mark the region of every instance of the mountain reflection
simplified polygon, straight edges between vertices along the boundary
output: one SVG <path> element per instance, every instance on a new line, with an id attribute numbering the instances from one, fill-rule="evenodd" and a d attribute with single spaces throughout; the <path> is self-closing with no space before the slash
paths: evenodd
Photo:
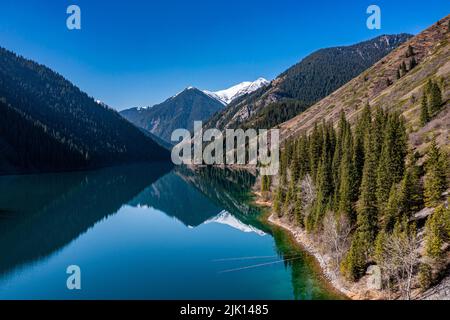
<path id="1" fill-rule="evenodd" d="M 260 210 L 250 205 L 249 191 L 257 178 L 247 171 L 210 168 L 198 168 L 191 170 L 186 168 L 157 165 L 136 165 L 104 169 L 90 172 L 0 177 L 0 280 L 14 279 L 16 269 L 29 270 L 44 259 L 53 260 L 52 255 L 70 250 L 68 244 L 78 244 L 75 240 L 86 239 L 83 235 L 90 229 L 94 235 L 106 225 L 116 225 L 122 238 L 115 238 L 114 234 L 108 233 L 106 246 L 111 252 L 103 262 L 115 261 L 117 254 L 135 260 L 134 270 L 153 270 L 153 274 L 168 274 L 181 279 L 172 283 L 176 293 L 187 286 L 176 287 L 179 281 L 187 281 L 183 274 L 172 274 L 181 259 L 186 264 L 182 267 L 192 274 L 200 277 L 213 271 L 212 281 L 218 281 L 221 288 L 234 289 L 225 277 L 218 277 L 209 260 L 215 257 L 217 249 L 223 256 L 248 255 L 275 256 L 283 262 L 289 273 L 294 298 L 306 299 L 322 297 L 323 291 L 318 279 L 313 277 L 305 254 L 292 246 L 289 237 L 279 229 L 272 229 L 259 220 Z M 181 222 L 187 227 L 196 227 L 202 225 L 220 224 L 241 231 L 230 233 L 228 228 L 215 228 L 205 227 L 192 235 L 175 224 L 166 224 L 158 230 L 161 215 L 152 210 L 144 211 L 137 216 L 125 209 L 130 206 L 153 208 Z M 165 277 L 153 278 L 146 273 L 147 278 L 152 284 L 159 283 L 158 295 L 145 289 L 139 297 L 162 297 L 167 286 Z M 93 242 L 87 245 L 101 253 L 106 243 L 99 244 Z M 138 272 L 129 290 L 137 289 L 141 280 Z M 149 239 L 143 246 L 128 246 L 126 240 L 141 244 L 141 239 Z M 116 261 L 115 268 L 125 273 L 128 267 Z M 211 230 L 220 235 L 212 238 L 215 244 L 208 243 Z M 245 280 L 252 282 L 252 273 L 245 273 Z M 271 277 L 276 277 L 277 273 L 262 269 Z M 226 277 L 236 277 L 236 281 L 243 281 L 237 273 Z M 242 233 L 253 233 L 261 237 L 246 236 Z M 141 221 L 145 227 L 133 229 Z M 139 236 L 133 238 L 134 232 L 141 232 Z M 189 252 L 182 250 L 183 246 L 188 246 Z M 166 250 L 176 254 L 166 256 Z M 221 237 L 219 232 L 225 232 L 226 237 Z M 102 262 L 94 260 L 95 267 Z M 98 281 L 91 277 L 92 284 Z M 164 241 L 161 247 L 157 241 Z M 222 297 L 222 290 L 216 297 Z M 197 275 L 196 270 L 203 270 Z M 239 242 L 245 238 L 246 243 Z M 262 292 L 258 289 L 256 295 Z"/>
<path id="2" fill-rule="evenodd" d="M 187 226 L 195 227 L 205 223 L 216 223 L 225 224 L 244 232 L 255 232 L 264 236 L 264 231 L 255 226 L 257 211 L 249 206 L 244 199 L 252 179 L 241 172 L 227 171 L 216 169 L 202 169 L 194 171 L 182 168 L 170 171 L 171 167 L 166 165 L 135 165 L 103 169 L 99 171 L 0 177 L 0 251 L 2 255 L 0 262 L 0 273 L 4 273 L 19 266 L 48 256 L 64 247 L 103 219 L 115 213 L 125 204 L 137 207 L 151 207 L 177 219 Z"/>
<path id="3" fill-rule="evenodd" d="M 167 165 L 154 164 L 150 165 L 138 165 L 109 168 L 97 171 L 54 174 L 0 177 L 0 209 L 2 213 L 0 219 L 0 251 L 2 255 L 0 262 L 0 273 L 4 273 L 20 265 L 45 257 L 62 248 L 90 228 L 99 221 L 118 211 L 124 203 L 129 201 L 171 168 Z"/>
<path id="4" fill-rule="evenodd" d="M 208 200 L 208 198 L 198 190 L 189 185 L 181 176 L 173 171 L 171 171 L 147 188 L 131 201 L 128 204 L 135 207 L 152 207 L 163 212 L 167 215 L 177 219 L 187 226 L 195 227 L 201 224 L 208 219 L 215 216 L 220 213 L 222 209 Z"/>

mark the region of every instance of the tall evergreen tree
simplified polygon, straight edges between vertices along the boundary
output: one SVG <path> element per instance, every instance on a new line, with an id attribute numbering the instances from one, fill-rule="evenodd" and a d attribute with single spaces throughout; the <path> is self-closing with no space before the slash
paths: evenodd
<path id="1" fill-rule="evenodd" d="M 398 186 L 394 184 L 391 188 L 386 206 L 383 211 L 383 224 L 384 230 L 388 232 L 392 231 L 395 225 L 400 217 L 399 203 L 398 194 Z"/>
<path id="2" fill-rule="evenodd" d="M 409 218 L 413 214 L 418 211 L 423 207 L 423 189 L 421 184 L 420 173 L 420 168 L 416 164 L 416 158 L 414 154 L 410 154 L 409 159 L 409 164 L 407 169 L 402 180 L 399 185 L 398 194 L 398 200 L 399 212 Z"/>
<path id="3" fill-rule="evenodd" d="M 378 201 L 379 209 L 383 208 L 388 199 L 392 184 L 397 183 L 402 179 L 405 167 L 405 159 L 407 152 L 406 132 L 403 121 L 397 114 L 390 114 L 388 120 L 384 136 L 384 140 L 377 172 L 377 189 L 376 193 Z"/>
<path id="4" fill-rule="evenodd" d="M 387 125 L 388 116 L 386 112 L 382 108 L 378 107 L 374 114 L 374 118 L 372 123 L 373 131 L 373 138 L 370 143 L 374 144 L 374 151 L 377 156 L 377 167 L 378 165 L 379 155 L 381 155 L 382 150 L 384 142 L 386 125 Z"/>
<path id="5" fill-rule="evenodd" d="M 415 58 L 416 57 L 412 57 L 409 63 L 409 70 L 411 70 L 417 66 L 417 62 Z"/>
<path id="6" fill-rule="evenodd" d="M 278 217 L 282 217 L 283 216 L 282 207 L 283 203 L 284 205 L 284 197 L 283 190 L 281 185 L 279 185 L 277 191 L 274 201 L 274 210 Z"/>
<path id="7" fill-rule="evenodd" d="M 376 164 L 376 156 L 373 144 L 369 144 L 366 154 L 360 191 L 360 194 L 357 206 L 357 231 L 360 235 L 361 239 L 364 243 L 365 248 L 368 250 L 371 248 L 377 232 L 378 210 L 376 193 L 377 187 Z M 371 135 L 369 132 L 368 139 L 371 139 Z"/>
<path id="8" fill-rule="evenodd" d="M 270 187 L 270 177 L 266 175 L 262 175 L 261 180 L 261 192 L 264 193 L 269 191 Z"/>
<path id="9" fill-rule="evenodd" d="M 295 196 L 296 200 L 295 199 L 294 216 L 296 221 L 300 227 L 304 227 L 304 223 L 303 210 L 302 203 L 301 190 L 296 190 Z"/>
<path id="10" fill-rule="evenodd" d="M 348 123 L 345 116 L 345 112 L 341 111 L 339 124 L 338 127 L 339 127 L 334 152 L 332 164 L 332 168 L 333 182 L 335 190 L 336 190 L 334 202 L 337 204 L 339 200 L 339 192 L 336 192 L 339 190 L 340 176 L 340 166 L 343 155 L 343 146 L 344 140 L 348 130 L 350 130 Z"/>
<path id="11" fill-rule="evenodd" d="M 435 209 L 434 213 L 429 217 L 426 223 L 425 238 L 425 246 L 427 255 L 433 258 L 439 258 L 443 255 L 443 250 L 442 248 L 444 243 L 450 240 L 450 209 L 446 208 L 442 205 Z"/>
<path id="12" fill-rule="evenodd" d="M 338 211 L 343 214 L 347 216 L 351 222 L 355 222 L 354 212 L 353 207 L 353 203 L 357 200 L 358 196 L 358 191 L 356 183 L 355 170 L 353 163 L 352 154 L 352 135 L 350 130 L 348 130 L 344 138 L 344 142 L 342 146 L 343 154 L 342 159 L 339 170 L 340 172 L 339 176 L 340 180 L 339 182 L 338 197 Z"/>
<path id="13" fill-rule="evenodd" d="M 400 66 L 401 74 L 401 76 L 403 76 L 407 73 L 407 69 L 406 65 L 404 61 L 403 60 Z"/>
<path id="14" fill-rule="evenodd" d="M 407 50 L 406 55 L 407 58 L 411 57 L 415 55 L 414 50 L 412 47 L 412 46 L 409 45 Z"/>
<path id="15" fill-rule="evenodd" d="M 442 194 L 447 188 L 447 178 L 446 173 L 447 165 L 446 160 L 437 144 L 435 139 L 433 139 L 428 152 L 428 156 L 426 164 L 426 172 L 424 184 L 424 191 L 425 203 L 427 207 L 432 207 L 438 204 Z"/>
<path id="16" fill-rule="evenodd" d="M 315 180 L 316 178 L 322 152 L 321 153 L 323 143 L 322 138 L 322 131 L 315 123 L 313 131 L 310 137 L 309 150 L 311 174 L 312 178 Z"/>
<path id="17" fill-rule="evenodd" d="M 431 114 L 434 115 L 438 112 L 440 111 L 442 103 L 442 94 L 438 84 L 434 82 L 432 82 L 429 94 L 429 109 Z"/>
<path id="18" fill-rule="evenodd" d="M 367 104 L 363 110 L 361 116 L 356 124 L 354 141 L 353 154 L 353 160 L 355 171 L 356 186 L 359 191 L 361 182 L 363 169 L 365 161 L 365 145 L 367 140 L 366 138 L 369 130 L 371 126 L 371 115 L 370 108 Z"/>
<path id="19" fill-rule="evenodd" d="M 295 199 L 295 187 L 296 183 L 297 182 L 292 179 L 291 178 L 289 185 L 288 190 L 285 197 L 283 207 L 284 214 L 288 215 L 291 219 L 292 216 Z"/>
<path id="20" fill-rule="evenodd" d="M 364 275 L 366 263 L 366 250 L 365 245 L 366 245 L 364 237 L 361 233 L 357 232 L 353 237 L 351 245 L 349 251 L 342 262 L 341 267 L 341 271 L 345 277 L 349 280 L 354 281 L 358 280 L 360 277 Z"/>
<path id="21" fill-rule="evenodd" d="M 420 117 L 421 125 L 423 126 L 429 122 L 430 121 L 430 117 L 429 113 L 427 97 L 425 93 L 424 93 L 422 97 L 421 106 L 421 112 Z"/>

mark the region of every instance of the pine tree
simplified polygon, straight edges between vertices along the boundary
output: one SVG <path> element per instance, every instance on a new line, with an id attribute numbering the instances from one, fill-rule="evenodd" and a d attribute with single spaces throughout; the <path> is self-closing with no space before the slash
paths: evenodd
<path id="1" fill-rule="evenodd" d="M 388 232 L 392 231 L 400 216 L 399 204 L 398 193 L 398 186 L 394 184 L 395 185 L 392 185 L 388 200 L 386 206 L 383 211 L 383 222 L 384 230 Z"/>
<path id="2" fill-rule="evenodd" d="M 295 196 L 296 197 L 294 211 L 294 215 L 295 219 L 299 226 L 304 227 L 303 213 L 302 202 L 301 193 L 298 189 Z"/>
<path id="3" fill-rule="evenodd" d="M 413 49 L 412 46 L 409 45 L 406 53 L 406 57 L 408 58 L 414 56 L 415 54 Z"/>
<path id="4" fill-rule="evenodd" d="M 295 188 L 296 182 L 292 179 L 291 179 L 289 184 L 288 191 L 284 200 L 283 211 L 284 209 L 284 214 L 286 214 L 290 217 L 291 217 L 293 212 L 292 210 L 295 198 Z"/>
<path id="5" fill-rule="evenodd" d="M 409 63 L 409 70 L 411 70 L 417 66 L 417 62 L 415 58 L 416 57 L 412 57 Z"/>
<path id="6" fill-rule="evenodd" d="M 311 134 L 309 146 L 310 146 L 309 151 L 310 159 L 311 175 L 314 181 L 315 181 L 317 174 L 318 169 L 321 158 L 323 141 L 322 131 L 315 123 L 314 128 L 312 134 Z"/>
<path id="7" fill-rule="evenodd" d="M 354 236 L 352 241 L 351 246 L 349 251 L 342 262 L 341 267 L 341 271 L 344 276 L 349 280 L 354 281 L 358 280 L 362 275 L 364 275 L 366 263 L 366 256 L 365 254 L 366 250 L 365 246 L 365 242 L 362 235 L 357 232 Z"/>
<path id="8" fill-rule="evenodd" d="M 403 76 L 407 73 L 407 69 L 406 65 L 404 61 L 403 60 L 400 67 L 401 73 L 402 77 Z"/>
<path id="9" fill-rule="evenodd" d="M 423 291 L 427 290 L 431 285 L 433 280 L 432 269 L 430 265 L 425 263 L 421 263 L 419 269 L 418 279 L 419 285 L 422 290 Z"/>
<path id="10" fill-rule="evenodd" d="M 427 97 L 425 93 L 424 93 L 422 97 L 421 106 L 421 116 L 420 114 L 421 125 L 423 126 L 429 122 L 430 120 L 429 110 L 428 108 Z"/>
<path id="11" fill-rule="evenodd" d="M 270 177 L 266 175 L 262 175 L 261 182 L 261 193 L 263 193 L 263 194 L 269 191 L 270 189 Z"/>
<path id="12" fill-rule="evenodd" d="M 445 242 L 449 241 L 450 237 L 450 210 L 441 205 L 435 209 L 434 213 L 429 217 L 426 223 L 426 228 L 425 246 L 427 255 L 432 258 L 440 258 L 443 253 L 442 247 Z"/>
<path id="13" fill-rule="evenodd" d="M 360 235 L 361 239 L 364 243 L 366 250 L 370 250 L 374 241 L 377 230 L 378 214 L 378 210 L 376 192 L 377 187 L 376 166 L 376 155 L 373 149 L 373 144 L 369 144 L 365 158 L 362 181 L 360 191 L 360 195 L 357 206 L 357 231 Z M 368 139 L 372 136 L 370 133 Z"/>
<path id="14" fill-rule="evenodd" d="M 381 210 L 383 208 L 388 199 L 392 184 L 397 183 L 402 179 L 405 167 L 405 159 L 407 152 L 407 147 L 406 132 L 403 121 L 397 114 L 391 114 L 390 113 L 385 131 L 383 145 L 377 171 L 377 193 L 378 205 Z"/>
<path id="15" fill-rule="evenodd" d="M 349 129 L 345 137 L 342 149 L 343 153 L 342 159 L 339 170 L 340 172 L 339 176 L 340 180 L 339 182 L 338 197 L 338 212 L 346 215 L 350 222 L 354 222 L 355 220 L 353 206 L 353 202 L 355 202 L 358 197 L 358 191 L 356 187 L 355 171 L 352 159 L 352 137 L 351 132 Z"/>
<path id="16" fill-rule="evenodd" d="M 430 78 L 425 85 L 425 94 L 428 95 L 430 94 L 433 86 L 433 82 Z"/>
<path id="17" fill-rule="evenodd" d="M 316 179 L 317 183 L 317 197 L 315 202 L 314 215 L 314 228 L 321 226 L 322 219 L 327 209 L 331 206 L 331 202 L 333 194 L 333 182 L 331 158 L 333 141 L 332 143 L 332 133 L 329 127 L 322 125 L 324 137 L 323 139 L 322 154 L 321 159 L 318 170 Z"/>
<path id="18" fill-rule="evenodd" d="M 381 155 L 382 150 L 384 142 L 384 138 L 385 130 L 388 118 L 387 114 L 386 114 L 382 108 L 377 108 L 375 112 L 375 113 L 372 125 L 373 131 L 372 130 L 373 135 L 372 137 L 373 139 L 369 142 L 373 144 L 374 144 L 374 151 L 377 156 L 377 167 L 378 165 L 379 155 Z"/>
<path id="19" fill-rule="evenodd" d="M 355 170 L 356 188 L 359 190 L 361 182 L 363 169 L 365 161 L 365 146 L 367 139 L 368 132 L 371 126 L 371 115 L 370 108 L 367 104 L 363 110 L 361 116 L 356 125 L 354 142 L 353 151 L 353 162 Z"/>
<path id="20" fill-rule="evenodd" d="M 374 256 L 374 257 L 375 262 L 380 266 L 384 264 L 384 259 L 385 249 L 384 249 L 387 236 L 386 232 L 383 230 L 378 233 L 375 243 Z"/>
<path id="21" fill-rule="evenodd" d="M 428 207 L 432 207 L 438 204 L 442 194 L 447 188 L 447 181 L 446 170 L 447 164 L 443 155 L 438 147 L 435 139 L 433 139 L 430 146 L 428 153 L 428 158 L 426 164 L 426 172 L 424 184 L 424 189 L 425 205 Z"/>
<path id="22" fill-rule="evenodd" d="M 420 175 L 420 168 L 416 164 L 417 159 L 414 154 L 410 154 L 409 159 L 409 164 L 404 176 L 399 186 L 398 191 L 398 202 L 399 210 L 400 214 L 410 217 L 411 215 L 420 210 L 423 206 L 423 190 L 421 184 Z"/>
<path id="23" fill-rule="evenodd" d="M 298 155 L 297 151 L 293 156 L 290 167 L 291 175 L 291 179 L 295 181 L 295 182 L 298 181 L 298 180 L 300 176 L 300 164 L 298 156 Z"/>
<path id="24" fill-rule="evenodd" d="M 282 217 L 283 216 L 282 209 L 282 204 L 284 203 L 284 199 L 283 190 L 281 186 L 282 185 L 280 185 L 277 190 L 277 192 L 274 201 L 274 210 L 278 217 Z"/>
<path id="25" fill-rule="evenodd" d="M 339 124 L 338 127 L 339 127 L 333 156 L 332 167 L 333 183 L 335 191 L 334 203 L 337 205 L 339 201 L 339 193 L 338 191 L 340 187 L 340 177 L 341 171 L 340 169 L 342 158 L 344 155 L 343 145 L 345 142 L 345 137 L 350 129 L 345 117 L 345 112 L 341 111 Z"/>
<path id="26" fill-rule="evenodd" d="M 442 96 L 441 91 L 438 85 L 438 84 L 433 82 L 430 89 L 429 98 L 429 105 L 430 115 L 435 115 L 438 111 L 439 113 L 442 103 Z"/>
<path id="27" fill-rule="evenodd" d="M 286 149 L 282 151 L 280 157 L 280 184 L 282 185 L 286 185 L 287 183 L 287 169 L 288 165 L 287 158 Z"/>

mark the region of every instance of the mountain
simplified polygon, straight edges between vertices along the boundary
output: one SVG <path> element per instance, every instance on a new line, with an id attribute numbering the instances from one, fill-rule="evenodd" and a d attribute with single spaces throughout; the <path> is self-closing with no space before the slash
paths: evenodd
<path id="1" fill-rule="evenodd" d="M 223 110 L 212 117 L 205 127 L 218 129 L 241 127 L 266 128 L 272 127 L 295 116 L 346 83 L 381 59 L 412 36 L 405 34 L 386 35 L 353 45 L 323 49 L 314 52 L 281 74 L 268 85 L 257 90 L 251 94 L 236 99 Z"/>
<path id="2" fill-rule="evenodd" d="M 236 99 L 242 96 L 246 95 L 255 91 L 261 88 L 270 84 L 270 82 L 263 78 L 259 78 L 251 83 L 247 81 L 236 85 L 224 90 L 212 92 L 205 90 L 203 92 L 221 102 L 225 105 L 229 104 Z"/>
<path id="3" fill-rule="evenodd" d="M 222 103 L 199 90 L 193 87 L 189 87 L 180 93 L 168 99 L 162 103 L 149 108 L 133 108 L 122 111 L 121 115 L 128 120 L 137 126 L 147 130 L 167 142 L 170 142 L 172 133 L 175 129 L 182 128 L 192 131 L 194 121 L 203 121 L 207 119 L 212 115 L 224 107 Z"/>
<path id="4" fill-rule="evenodd" d="M 58 171 L 93 168 L 132 162 L 169 160 L 170 156 L 169 152 L 162 148 L 137 128 L 123 118 L 115 111 L 97 102 L 60 75 L 44 66 L 15 54 L 0 47 L 0 111 L 2 115 L 0 119 L 0 174 L 51 171 Z"/>
<path id="5" fill-rule="evenodd" d="M 406 120 L 411 145 L 420 151 L 429 141 L 431 135 L 437 136 L 437 143 L 448 148 L 448 133 L 450 121 L 449 98 L 450 48 L 449 44 L 450 38 L 449 15 L 400 46 L 372 67 L 311 107 L 306 111 L 281 125 L 281 139 L 285 140 L 305 132 L 310 132 L 316 122 L 327 121 L 337 122 L 341 111 L 345 111 L 349 121 L 353 123 L 357 120 L 364 106 L 368 104 L 372 107 L 382 107 L 388 110 L 401 112 Z M 443 106 L 440 113 L 425 126 L 421 126 L 420 119 L 421 99 L 428 80 L 433 80 L 441 86 Z M 406 72 L 399 72 L 403 63 L 406 65 Z M 412 69 L 411 62 L 414 58 L 415 63 Z"/>

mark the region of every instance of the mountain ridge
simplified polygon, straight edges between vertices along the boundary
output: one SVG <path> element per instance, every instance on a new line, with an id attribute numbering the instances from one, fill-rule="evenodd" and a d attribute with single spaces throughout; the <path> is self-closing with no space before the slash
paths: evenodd
<path id="1" fill-rule="evenodd" d="M 122 118 L 119 113 L 106 106 L 100 104 L 58 73 L 43 65 L 18 55 L 6 49 L 0 47 L 0 108 L 4 116 L 0 119 L 1 135 L 0 174 L 77 170 L 121 164 L 129 162 L 152 161 L 165 161 L 170 159 L 170 154 L 134 126 Z"/>
<path id="2" fill-rule="evenodd" d="M 412 36 L 404 33 L 396 35 L 384 35 L 348 46 L 326 48 L 315 51 L 282 73 L 267 86 L 231 103 L 228 107 L 213 116 L 206 125 L 207 128 L 217 128 L 221 129 L 238 127 L 238 126 L 258 128 L 264 127 L 268 128 L 283 122 L 305 110 L 311 105 L 346 83 L 378 61 Z"/>
<path id="3" fill-rule="evenodd" d="M 211 116 L 225 107 L 231 102 L 259 89 L 269 83 L 265 78 L 259 78 L 256 80 L 243 82 L 226 89 L 214 92 L 203 90 L 190 86 L 161 103 L 155 105 L 151 107 L 136 107 L 123 110 L 119 113 L 125 118 L 137 126 L 147 131 L 170 144 L 171 133 L 176 129 L 181 128 L 193 131 L 193 121 L 207 121 Z"/>
<path id="4" fill-rule="evenodd" d="M 133 108 L 124 110 L 120 112 L 123 117 L 137 126 L 157 136 L 166 142 L 171 143 L 171 134 L 176 129 L 186 129 L 192 132 L 194 121 L 203 121 L 224 107 L 222 103 L 206 94 L 202 91 L 193 87 L 189 87 L 181 92 L 169 98 L 163 102 L 152 107 L 146 108 Z"/>
<path id="5" fill-rule="evenodd" d="M 381 107 L 398 111 L 403 114 L 409 126 L 409 131 L 413 133 L 411 139 L 424 140 L 431 128 L 421 129 L 419 124 L 420 100 L 426 82 L 430 79 L 439 77 L 442 84 L 444 106 L 441 116 L 433 120 L 444 123 L 450 123 L 450 117 L 448 109 L 448 102 L 449 92 L 447 83 L 450 70 L 450 50 L 448 45 L 450 32 L 448 28 L 449 15 L 431 26 L 409 40 L 361 74 L 350 81 L 346 84 L 312 106 L 306 111 L 280 125 L 282 141 L 312 130 L 314 123 L 322 121 L 330 121 L 336 123 L 341 111 L 345 112 L 351 123 L 356 121 L 364 105 L 368 104 L 372 107 Z M 413 57 L 406 57 L 409 46 L 413 49 L 416 66 L 397 79 L 397 72 L 403 63 L 408 64 Z M 442 146 L 448 144 L 448 138 L 441 134 L 438 140 Z M 416 141 L 412 143 L 420 148 L 421 142 Z M 427 127 L 433 127 L 433 122 Z"/>

